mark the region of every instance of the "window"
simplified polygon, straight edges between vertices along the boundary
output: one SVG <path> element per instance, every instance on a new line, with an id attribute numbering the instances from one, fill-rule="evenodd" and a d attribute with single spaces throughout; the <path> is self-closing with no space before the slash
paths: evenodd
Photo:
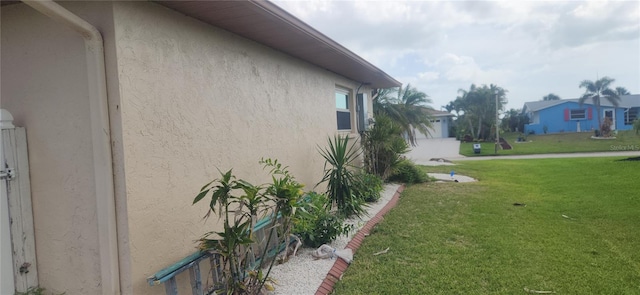
<path id="1" fill-rule="evenodd" d="M 339 88 L 336 88 L 335 93 L 336 104 L 337 122 L 337 130 L 351 130 L 351 116 L 349 98 L 348 90 Z"/>
<path id="2" fill-rule="evenodd" d="M 634 121 L 638 118 L 639 108 L 632 108 L 625 111 L 625 125 L 633 125 Z"/>
<path id="3" fill-rule="evenodd" d="M 586 119 L 586 110 L 584 109 L 572 109 L 574 110 L 570 110 L 570 119 L 573 120 L 582 120 Z"/>

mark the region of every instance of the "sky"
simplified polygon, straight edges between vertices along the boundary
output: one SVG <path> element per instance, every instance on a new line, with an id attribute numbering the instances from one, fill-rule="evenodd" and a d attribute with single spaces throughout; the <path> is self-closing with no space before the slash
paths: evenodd
<path id="1" fill-rule="evenodd" d="M 596 80 L 605 76 L 615 79 L 612 87 L 623 86 L 633 94 L 640 94 L 640 1 L 399 1 L 326 1 L 321 0 L 295 1 L 278 0 L 274 3 L 384 71 L 404 84 L 409 84 L 430 96 L 433 108 L 439 109 L 457 97 L 459 89 L 469 89 L 470 85 L 495 84 L 507 90 L 508 108 L 522 108 L 524 102 L 541 100 L 546 94 L 553 93 L 564 99 L 577 98 L 585 92 L 578 86 L 582 80 Z"/>

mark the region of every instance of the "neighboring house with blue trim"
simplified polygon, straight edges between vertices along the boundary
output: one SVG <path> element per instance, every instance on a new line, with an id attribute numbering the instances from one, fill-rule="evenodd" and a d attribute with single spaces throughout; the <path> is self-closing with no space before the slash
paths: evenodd
<path id="1" fill-rule="evenodd" d="M 529 117 L 529 124 L 525 124 L 525 132 L 538 134 L 549 133 L 574 132 L 590 132 L 598 128 L 598 123 L 597 108 L 588 99 L 584 104 L 580 105 L 577 99 L 565 99 L 565 100 L 525 102 L 522 112 Z M 613 123 L 612 130 L 629 130 L 633 128 L 633 122 L 637 119 L 640 112 L 640 94 L 620 96 L 620 101 L 617 107 L 611 104 L 608 100 L 604 99 L 601 103 L 600 111 L 602 121 L 606 117 L 610 117 Z"/>

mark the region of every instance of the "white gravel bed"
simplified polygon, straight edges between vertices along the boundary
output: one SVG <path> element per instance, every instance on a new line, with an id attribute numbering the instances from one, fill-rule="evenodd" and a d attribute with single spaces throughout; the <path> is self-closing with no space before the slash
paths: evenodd
<path id="1" fill-rule="evenodd" d="M 316 249 L 310 248 L 300 248 L 296 257 L 291 257 L 288 262 L 273 267 L 269 276 L 278 282 L 272 294 L 294 294 L 298 295 L 309 294 L 314 294 L 322 283 L 335 261 L 334 259 L 324 259 L 314 260 L 311 254 Z M 360 218 L 350 219 L 345 222 L 355 225 L 354 228 L 348 236 L 340 236 L 329 245 L 337 249 L 344 249 L 353 236 L 392 199 L 400 185 L 396 184 L 387 184 L 381 194 L 381 198 L 375 203 L 369 203 L 366 216 Z"/>

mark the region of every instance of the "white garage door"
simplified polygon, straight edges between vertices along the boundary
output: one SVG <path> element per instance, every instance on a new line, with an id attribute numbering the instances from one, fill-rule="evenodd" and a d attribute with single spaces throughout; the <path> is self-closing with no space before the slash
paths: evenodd
<path id="1" fill-rule="evenodd" d="M 441 119 L 435 119 L 431 120 L 431 122 L 434 130 L 431 130 L 431 138 L 441 138 L 443 137 L 442 130 L 442 123 Z"/>

